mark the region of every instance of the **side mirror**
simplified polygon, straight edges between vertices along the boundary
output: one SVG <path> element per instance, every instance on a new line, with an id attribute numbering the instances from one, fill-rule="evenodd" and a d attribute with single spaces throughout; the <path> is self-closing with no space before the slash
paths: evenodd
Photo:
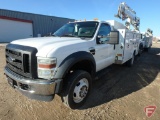
<path id="1" fill-rule="evenodd" d="M 111 31 L 109 35 L 109 39 L 108 44 L 119 44 L 119 32 L 117 31 Z"/>

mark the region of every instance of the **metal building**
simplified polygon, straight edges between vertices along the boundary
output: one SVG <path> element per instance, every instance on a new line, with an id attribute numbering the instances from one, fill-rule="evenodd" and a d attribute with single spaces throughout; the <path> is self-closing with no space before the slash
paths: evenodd
<path id="1" fill-rule="evenodd" d="M 53 33 L 59 28 L 66 23 L 67 23 L 70 21 L 74 21 L 74 19 L 64 18 L 52 16 L 43 15 L 28 13 L 15 11 L 0 9 L 0 42 L 10 42 L 17 39 L 27 38 L 32 37 L 36 37 L 39 35 L 44 36 L 50 33 Z"/>

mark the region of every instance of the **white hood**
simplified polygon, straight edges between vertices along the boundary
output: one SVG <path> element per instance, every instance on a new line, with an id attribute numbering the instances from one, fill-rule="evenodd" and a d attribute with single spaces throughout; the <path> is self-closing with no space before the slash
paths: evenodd
<path id="1" fill-rule="evenodd" d="M 38 49 L 44 47 L 42 46 L 46 46 L 54 43 L 61 43 L 59 42 L 63 43 L 66 42 L 64 43 L 68 42 L 72 42 L 78 40 L 82 40 L 80 38 L 66 37 L 37 37 L 39 38 L 34 38 L 22 39 L 11 42 L 13 44 L 17 44 L 27 46 L 34 47 Z"/>
<path id="2" fill-rule="evenodd" d="M 32 38 L 17 40 L 10 43 L 15 44 L 21 45 L 33 47 L 37 48 L 38 51 L 37 56 L 41 55 L 42 56 L 47 56 L 47 55 L 51 50 L 59 48 L 64 46 L 76 44 L 86 42 L 86 40 L 82 40 L 81 38 L 69 37 L 40 37 L 36 38 Z"/>

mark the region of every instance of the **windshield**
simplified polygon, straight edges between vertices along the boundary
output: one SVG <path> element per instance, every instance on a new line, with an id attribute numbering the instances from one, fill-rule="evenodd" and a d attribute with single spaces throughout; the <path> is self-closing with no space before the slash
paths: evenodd
<path id="1" fill-rule="evenodd" d="M 94 22 L 94 21 L 92 22 L 80 22 L 70 23 L 66 24 L 59 29 L 53 34 L 54 36 L 65 37 L 83 37 L 92 38 L 94 35 L 96 31 L 98 24 L 98 22 Z"/>

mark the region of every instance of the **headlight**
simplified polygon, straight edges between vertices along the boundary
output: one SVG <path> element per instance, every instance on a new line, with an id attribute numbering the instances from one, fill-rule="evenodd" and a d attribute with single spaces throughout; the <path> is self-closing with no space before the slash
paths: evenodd
<path id="1" fill-rule="evenodd" d="M 37 58 L 37 62 L 38 66 L 37 64 L 38 68 L 38 76 L 39 78 L 52 79 L 54 75 L 56 64 L 56 58 L 45 58 L 39 57 Z"/>

